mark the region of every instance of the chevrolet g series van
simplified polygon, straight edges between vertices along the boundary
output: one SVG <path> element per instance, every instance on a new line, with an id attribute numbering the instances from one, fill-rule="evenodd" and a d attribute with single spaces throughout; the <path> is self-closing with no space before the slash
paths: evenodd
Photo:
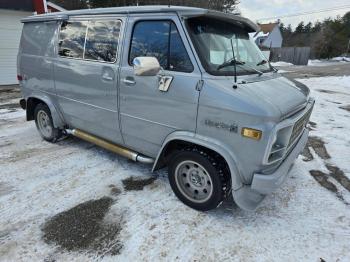
<path id="1" fill-rule="evenodd" d="M 26 109 L 27 120 L 34 120 L 41 136 L 48 141 L 55 142 L 63 135 L 72 135 L 96 144 L 135 161 L 153 164 L 153 171 L 167 166 L 170 185 L 178 198 L 188 206 L 201 211 L 216 208 L 225 198 L 232 197 L 239 207 L 248 210 L 254 210 L 266 196 L 278 188 L 285 179 L 295 159 L 304 148 L 308 135 L 307 125 L 314 103 L 307 88 L 293 83 L 276 72 L 249 37 L 249 33 L 259 30 L 256 24 L 240 16 L 196 8 L 157 6 L 80 10 L 32 16 L 21 20 L 24 24 L 18 58 L 18 78 L 24 99 L 20 101 L 22 108 Z"/>

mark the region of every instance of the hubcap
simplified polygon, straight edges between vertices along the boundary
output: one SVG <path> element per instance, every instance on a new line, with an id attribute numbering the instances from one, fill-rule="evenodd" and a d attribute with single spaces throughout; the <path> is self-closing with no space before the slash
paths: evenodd
<path id="1" fill-rule="evenodd" d="M 41 110 L 38 113 L 37 118 L 38 126 L 40 131 L 44 137 L 50 137 L 52 134 L 52 128 L 49 116 L 48 115 L 45 111 Z"/>
<path id="2" fill-rule="evenodd" d="M 207 201 L 211 197 L 213 192 L 213 188 L 212 181 L 207 171 L 204 167 L 197 163 L 193 161 L 183 161 L 176 167 L 175 174 L 175 178 L 177 186 L 183 195 L 191 201 L 197 203 L 202 203 Z"/>

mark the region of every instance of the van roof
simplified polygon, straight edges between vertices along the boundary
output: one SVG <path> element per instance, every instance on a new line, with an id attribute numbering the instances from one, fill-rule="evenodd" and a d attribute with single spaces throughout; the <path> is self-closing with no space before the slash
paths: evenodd
<path id="1" fill-rule="evenodd" d="M 87 9 L 68 11 L 51 13 L 47 14 L 37 15 L 27 17 L 22 19 L 21 22 L 25 23 L 32 22 L 66 20 L 70 17 L 77 16 L 103 15 L 122 14 L 147 13 L 176 13 L 180 16 L 186 18 L 203 16 L 217 18 L 228 22 L 232 22 L 239 23 L 243 25 L 247 31 L 252 32 L 258 31 L 259 27 L 255 23 L 248 19 L 241 16 L 229 13 L 225 13 L 212 10 L 205 9 L 192 7 L 174 6 L 158 5 L 149 5 L 147 6 L 138 6 L 116 7 L 107 8 Z"/>

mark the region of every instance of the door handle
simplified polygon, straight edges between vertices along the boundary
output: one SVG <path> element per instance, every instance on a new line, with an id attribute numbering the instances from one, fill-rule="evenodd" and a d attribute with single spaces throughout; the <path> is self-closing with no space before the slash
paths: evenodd
<path id="1" fill-rule="evenodd" d="M 113 77 L 109 76 L 103 76 L 103 79 L 109 81 L 113 81 L 114 80 Z"/>
<path id="2" fill-rule="evenodd" d="M 128 77 L 124 79 L 123 78 L 123 83 L 129 86 L 132 86 L 136 84 L 136 80 L 135 82 L 134 78 Z"/>
<path id="3" fill-rule="evenodd" d="M 102 75 L 102 79 L 108 81 L 113 81 L 114 79 L 114 75 L 111 73 L 107 71 L 108 72 L 104 72 Z"/>

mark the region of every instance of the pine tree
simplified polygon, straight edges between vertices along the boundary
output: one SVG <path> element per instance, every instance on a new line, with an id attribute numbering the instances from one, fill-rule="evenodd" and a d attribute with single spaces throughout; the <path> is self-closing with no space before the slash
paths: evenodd
<path id="1" fill-rule="evenodd" d="M 303 31 L 305 32 L 303 33 L 311 33 L 313 26 L 314 25 L 310 22 L 306 24 Z"/>
<path id="2" fill-rule="evenodd" d="M 299 23 L 295 30 L 295 33 L 303 33 L 304 31 L 304 22 L 303 21 Z"/>

